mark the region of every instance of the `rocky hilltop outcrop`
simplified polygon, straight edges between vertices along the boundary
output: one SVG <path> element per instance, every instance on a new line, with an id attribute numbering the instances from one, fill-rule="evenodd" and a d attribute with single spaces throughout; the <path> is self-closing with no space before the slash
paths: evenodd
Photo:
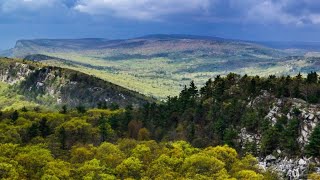
<path id="1" fill-rule="evenodd" d="M 305 147 L 309 143 L 309 139 L 312 132 L 319 122 L 320 118 L 320 104 L 310 104 L 303 100 L 295 98 L 277 98 L 269 93 L 265 91 L 261 95 L 257 97 L 247 105 L 258 108 L 260 103 L 267 104 L 268 102 L 270 106 L 269 111 L 265 117 L 274 127 L 280 118 L 285 117 L 288 121 L 292 121 L 293 119 L 298 117 L 299 125 L 299 135 L 297 139 L 299 143 L 299 148 L 302 153 Z M 280 176 L 286 179 L 294 180 L 297 179 L 307 179 L 307 176 L 310 171 L 310 166 L 313 166 L 313 171 L 320 173 L 320 161 L 315 158 L 308 158 L 302 155 L 294 157 L 289 157 L 285 155 L 281 149 L 277 149 L 275 154 L 261 157 L 258 158 L 259 160 L 260 167 L 265 170 L 270 169 L 279 173 Z M 239 135 L 240 138 L 239 141 L 242 142 L 242 148 L 246 148 L 244 144 L 255 143 L 258 152 L 261 146 L 261 134 L 257 133 L 252 133 L 248 132 L 244 127 Z"/>
<path id="2" fill-rule="evenodd" d="M 7 63 L 1 62 L 2 63 L 0 67 L 0 81 L 3 82 L 7 83 L 12 85 L 13 84 L 17 83 L 23 80 L 27 77 L 33 72 L 34 68 L 27 64 L 24 64 L 20 62 L 11 63 Z"/>
<path id="3" fill-rule="evenodd" d="M 12 89 L 20 94 L 24 95 L 29 101 L 35 101 L 40 104 L 50 105 L 55 104 L 61 105 L 64 104 L 74 107 L 80 105 L 90 107 L 95 107 L 98 103 L 102 103 L 105 105 L 117 104 L 123 107 L 130 105 L 134 105 L 138 106 L 150 101 L 146 97 L 138 93 L 126 89 L 98 78 L 72 70 L 61 68 L 44 66 L 38 63 L 8 59 L 1 59 L 0 70 L 0 81 L 12 85 Z"/>
<path id="4" fill-rule="evenodd" d="M 269 155 L 264 158 L 260 159 L 259 165 L 262 169 L 266 170 L 269 169 L 273 171 L 278 173 L 280 177 L 283 177 L 284 179 L 295 180 L 303 179 L 307 179 L 307 176 L 311 170 L 311 167 L 316 173 L 320 173 L 319 160 L 317 159 L 303 157 L 299 158 L 290 158 L 286 157 L 282 158 L 277 158 L 273 155 Z"/>

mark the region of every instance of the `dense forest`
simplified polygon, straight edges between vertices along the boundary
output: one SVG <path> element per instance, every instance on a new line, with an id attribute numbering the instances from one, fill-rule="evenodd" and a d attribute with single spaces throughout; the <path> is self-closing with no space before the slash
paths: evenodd
<path id="1" fill-rule="evenodd" d="M 303 78 L 301 73 L 294 77 L 283 77 L 269 76 L 268 78 L 244 76 L 237 75 L 232 73 L 224 77 L 217 76 L 214 80 L 208 80 L 205 86 L 199 89 L 191 82 L 189 87 L 185 87 L 178 97 L 169 97 L 165 103 L 161 104 L 148 104 L 139 111 L 143 126 L 152 132 L 152 137 L 158 141 L 165 140 L 175 140 L 182 139 L 190 142 L 193 146 L 198 147 L 214 146 L 223 144 L 227 144 L 244 154 L 248 152 L 258 156 L 271 154 L 278 149 L 282 149 L 285 155 L 293 156 L 296 155 L 320 155 L 320 152 L 308 149 L 319 148 L 307 146 L 306 151 L 301 151 L 301 146 L 298 142 L 301 115 L 302 113 L 298 107 L 292 106 L 292 101 L 296 99 L 304 99 L 307 106 L 314 103 L 318 103 L 320 99 L 320 86 L 317 73 L 313 72 L 307 75 L 307 78 Z M 258 146 L 254 143 L 243 144 L 239 143 L 239 134 L 244 127 L 248 133 L 261 134 L 261 142 Z M 275 123 L 266 118 L 273 105 L 279 101 L 281 100 L 281 109 Z M 281 115 L 281 113 L 286 115 L 290 113 L 291 117 Z"/>
<path id="2" fill-rule="evenodd" d="M 80 108 L 70 111 L 65 107 L 59 112 L 44 112 L 39 109 L 29 110 L 25 108 L 18 111 L 7 111 L 1 113 L 0 134 L 0 175 L 1 179 L 187 179 L 251 179 L 272 179 L 278 177 L 270 171 L 265 172 L 259 169 L 256 158 L 251 155 L 239 156 L 235 150 L 227 146 L 208 147 L 200 149 L 192 146 L 187 141 L 163 142 L 153 141 L 150 133 L 142 124 L 132 120 L 127 110 L 109 110 L 93 109 L 87 110 Z"/>
<path id="3" fill-rule="evenodd" d="M 0 178 L 5 179 L 180 179 L 279 179 L 276 173 L 262 170 L 258 165 L 257 157 L 273 154 L 279 156 L 297 156 L 320 157 L 320 126 L 316 126 L 306 145 L 299 143 L 301 125 L 302 109 L 292 104 L 297 99 L 309 106 L 316 104 L 320 101 L 320 85 L 317 73 L 311 72 L 305 78 L 300 74 L 293 77 L 288 76 L 282 77 L 270 76 L 266 78 L 262 77 L 241 76 L 232 73 L 224 77 L 218 76 L 212 80 L 208 80 L 204 87 L 199 88 L 192 82 L 182 90 L 178 97 L 169 97 L 166 101 L 159 103 L 148 103 L 143 106 L 135 107 L 129 105 L 125 108 L 121 108 L 116 104 L 109 105 L 104 102 L 98 102 L 95 109 L 83 106 L 72 108 L 65 105 L 61 107 L 59 111 L 51 111 L 39 107 L 31 108 L 25 107 L 18 110 L 5 110 L 0 113 Z M 281 107 L 275 121 L 266 118 L 275 103 Z M 259 140 L 245 141 L 241 136 L 242 130 L 259 136 Z M 281 115 L 290 113 L 290 117 Z M 281 153 L 276 154 L 280 149 Z"/>

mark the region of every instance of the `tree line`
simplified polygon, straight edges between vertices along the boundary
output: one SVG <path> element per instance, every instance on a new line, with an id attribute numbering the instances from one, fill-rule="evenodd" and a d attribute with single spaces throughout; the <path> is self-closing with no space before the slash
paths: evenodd
<path id="1" fill-rule="evenodd" d="M 251 155 L 241 156 L 232 148 L 228 146 L 221 146 L 202 148 L 197 148 L 185 141 L 171 141 L 155 142 L 149 130 L 136 120 L 131 120 L 128 110 L 88 109 L 84 111 L 75 110 L 68 110 L 65 105 L 60 112 L 49 112 L 39 109 L 24 109 L 13 111 L 2 111 L 0 117 L 0 179 L 7 179 L 133 179 L 230 179 L 273 179 L 277 177 L 274 173 L 259 169 L 256 158 Z"/>
<path id="2" fill-rule="evenodd" d="M 285 116 L 278 117 L 274 125 L 265 117 L 273 105 L 275 99 L 288 99 L 297 98 L 302 99 L 309 103 L 318 103 L 320 99 L 320 85 L 317 73 L 311 72 L 305 78 L 300 74 L 294 77 L 288 76 L 279 77 L 273 76 L 266 77 L 239 75 L 231 73 L 224 77 L 218 76 L 213 79 L 209 79 L 203 87 L 199 89 L 194 82 L 184 88 L 178 96 L 168 97 L 167 101 L 160 103 L 149 103 L 136 109 L 130 105 L 122 109 L 116 104 L 107 105 L 101 101 L 95 109 L 89 109 L 83 106 L 79 106 L 74 109 L 70 109 L 65 105 L 58 111 L 52 111 L 44 110 L 40 107 L 31 109 L 25 108 L 0 112 L 0 177 L 11 179 L 122 179 L 130 178 L 137 179 L 181 179 L 185 178 L 194 179 L 276 179 L 276 175 L 271 172 L 262 171 L 257 166 L 257 160 L 252 156 L 263 156 L 274 153 L 276 149 L 281 149 L 285 155 L 292 156 L 305 155 L 319 157 L 320 126 L 316 127 L 305 150 L 301 152 L 301 146 L 298 141 L 301 113 L 297 108 L 290 109 L 291 105 L 284 103 L 280 111 L 285 114 L 291 111 L 293 116 L 290 120 Z M 260 144 L 252 142 L 240 142 L 239 134 L 244 127 L 248 133 L 261 135 Z"/>

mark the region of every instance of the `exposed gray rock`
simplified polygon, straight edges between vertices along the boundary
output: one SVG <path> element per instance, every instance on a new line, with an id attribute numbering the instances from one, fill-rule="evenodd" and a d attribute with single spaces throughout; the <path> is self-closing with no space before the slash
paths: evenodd
<path id="1" fill-rule="evenodd" d="M 240 134 L 238 135 L 239 137 L 239 142 L 241 142 L 243 146 L 241 147 L 244 149 L 246 144 L 250 143 L 254 143 L 259 147 L 261 136 L 258 134 L 251 133 L 247 132 L 246 128 L 242 128 Z"/>
<path id="2" fill-rule="evenodd" d="M 316 126 L 318 124 L 316 123 L 318 122 L 311 122 L 310 124 L 313 130 Z"/>
<path id="3" fill-rule="evenodd" d="M 310 114 L 308 118 L 309 120 L 313 120 L 315 118 L 314 114 Z"/>
<path id="4" fill-rule="evenodd" d="M 277 158 L 272 155 L 268 155 L 267 157 L 266 155 L 265 161 L 269 162 L 273 161 L 277 160 L 275 159 Z"/>
<path id="5" fill-rule="evenodd" d="M 289 121 L 293 119 L 298 119 L 300 123 L 299 132 L 299 136 L 297 140 L 301 146 L 300 147 L 302 151 L 307 144 L 308 144 L 308 140 L 312 132 L 319 122 L 320 116 L 320 104 L 309 104 L 305 101 L 300 99 L 292 98 L 286 98 L 280 99 L 273 97 L 265 97 L 261 94 L 257 99 L 252 101 L 252 105 L 257 102 L 264 100 L 270 104 L 270 109 L 264 118 L 270 121 L 272 125 L 275 125 L 280 117 L 285 116 Z M 279 175 L 285 179 L 295 180 L 302 179 L 306 179 L 309 169 L 310 162 L 319 166 L 315 168 L 316 172 L 320 173 L 320 162 L 318 159 L 311 160 L 306 158 L 295 158 L 291 159 L 286 157 L 284 158 L 277 158 L 273 155 L 268 155 L 258 162 L 262 169 L 271 169 L 279 173 Z M 250 134 L 250 137 L 246 131 L 242 131 L 239 136 L 242 140 L 242 142 L 249 142 L 256 143 L 257 147 L 260 147 L 260 142 L 255 142 L 254 135 Z M 282 150 L 277 148 L 276 152 L 280 157 L 282 154 Z M 282 108 L 290 108 L 289 112 Z M 298 109 L 301 113 L 300 114 L 294 109 Z"/>
<path id="6" fill-rule="evenodd" d="M 277 102 L 277 106 L 281 106 L 283 103 L 284 102 L 280 99 L 278 99 Z"/>
<path id="7" fill-rule="evenodd" d="M 7 83 L 11 85 L 15 84 L 22 81 L 23 80 L 33 72 L 29 67 L 27 64 L 20 63 L 16 62 L 17 63 L 11 64 L 13 65 L 5 69 L 1 69 L 0 72 L 0 81 L 3 82 Z"/>
<path id="8" fill-rule="evenodd" d="M 272 121 L 272 125 L 275 125 L 277 121 L 277 119 L 278 118 L 274 117 L 270 120 Z"/>
<path id="9" fill-rule="evenodd" d="M 309 172 L 309 164 L 313 162 L 313 163 L 315 162 L 310 159 L 304 158 L 290 159 L 286 157 L 284 158 L 276 158 L 272 155 L 268 155 L 266 158 L 262 159 L 263 160 L 259 162 L 260 167 L 265 170 L 270 169 L 278 173 L 281 178 L 293 180 L 306 179 L 307 176 Z M 320 170 L 320 168 L 315 168 Z"/>
<path id="10" fill-rule="evenodd" d="M 36 87 L 39 88 L 44 86 L 44 83 L 42 82 L 37 82 Z"/>
<path id="11" fill-rule="evenodd" d="M 291 120 L 292 118 L 291 114 L 289 113 L 286 115 L 287 119 Z"/>
<path id="12" fill-rule="evenodd" d="M 303 159 L 300 159 L 298 162 L 299 166 L 300 165 L 306 166 L 307 165 L 307 161 Z"/>

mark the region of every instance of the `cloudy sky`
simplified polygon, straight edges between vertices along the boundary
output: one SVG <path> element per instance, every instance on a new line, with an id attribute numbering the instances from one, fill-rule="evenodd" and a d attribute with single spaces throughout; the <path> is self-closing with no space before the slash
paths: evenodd
<path id="1" fill-rule="evenodd" d="M 5 49 L 14 46 L 15 41 L 19 39 L 44 38 L 84 38 L 88 37 L 121 38 L 126 38 L 159 33 L 204 35 L 228 38 L 262 41 L 320 41 L 320 0 L 0 0 L 0 49 Z"/>

